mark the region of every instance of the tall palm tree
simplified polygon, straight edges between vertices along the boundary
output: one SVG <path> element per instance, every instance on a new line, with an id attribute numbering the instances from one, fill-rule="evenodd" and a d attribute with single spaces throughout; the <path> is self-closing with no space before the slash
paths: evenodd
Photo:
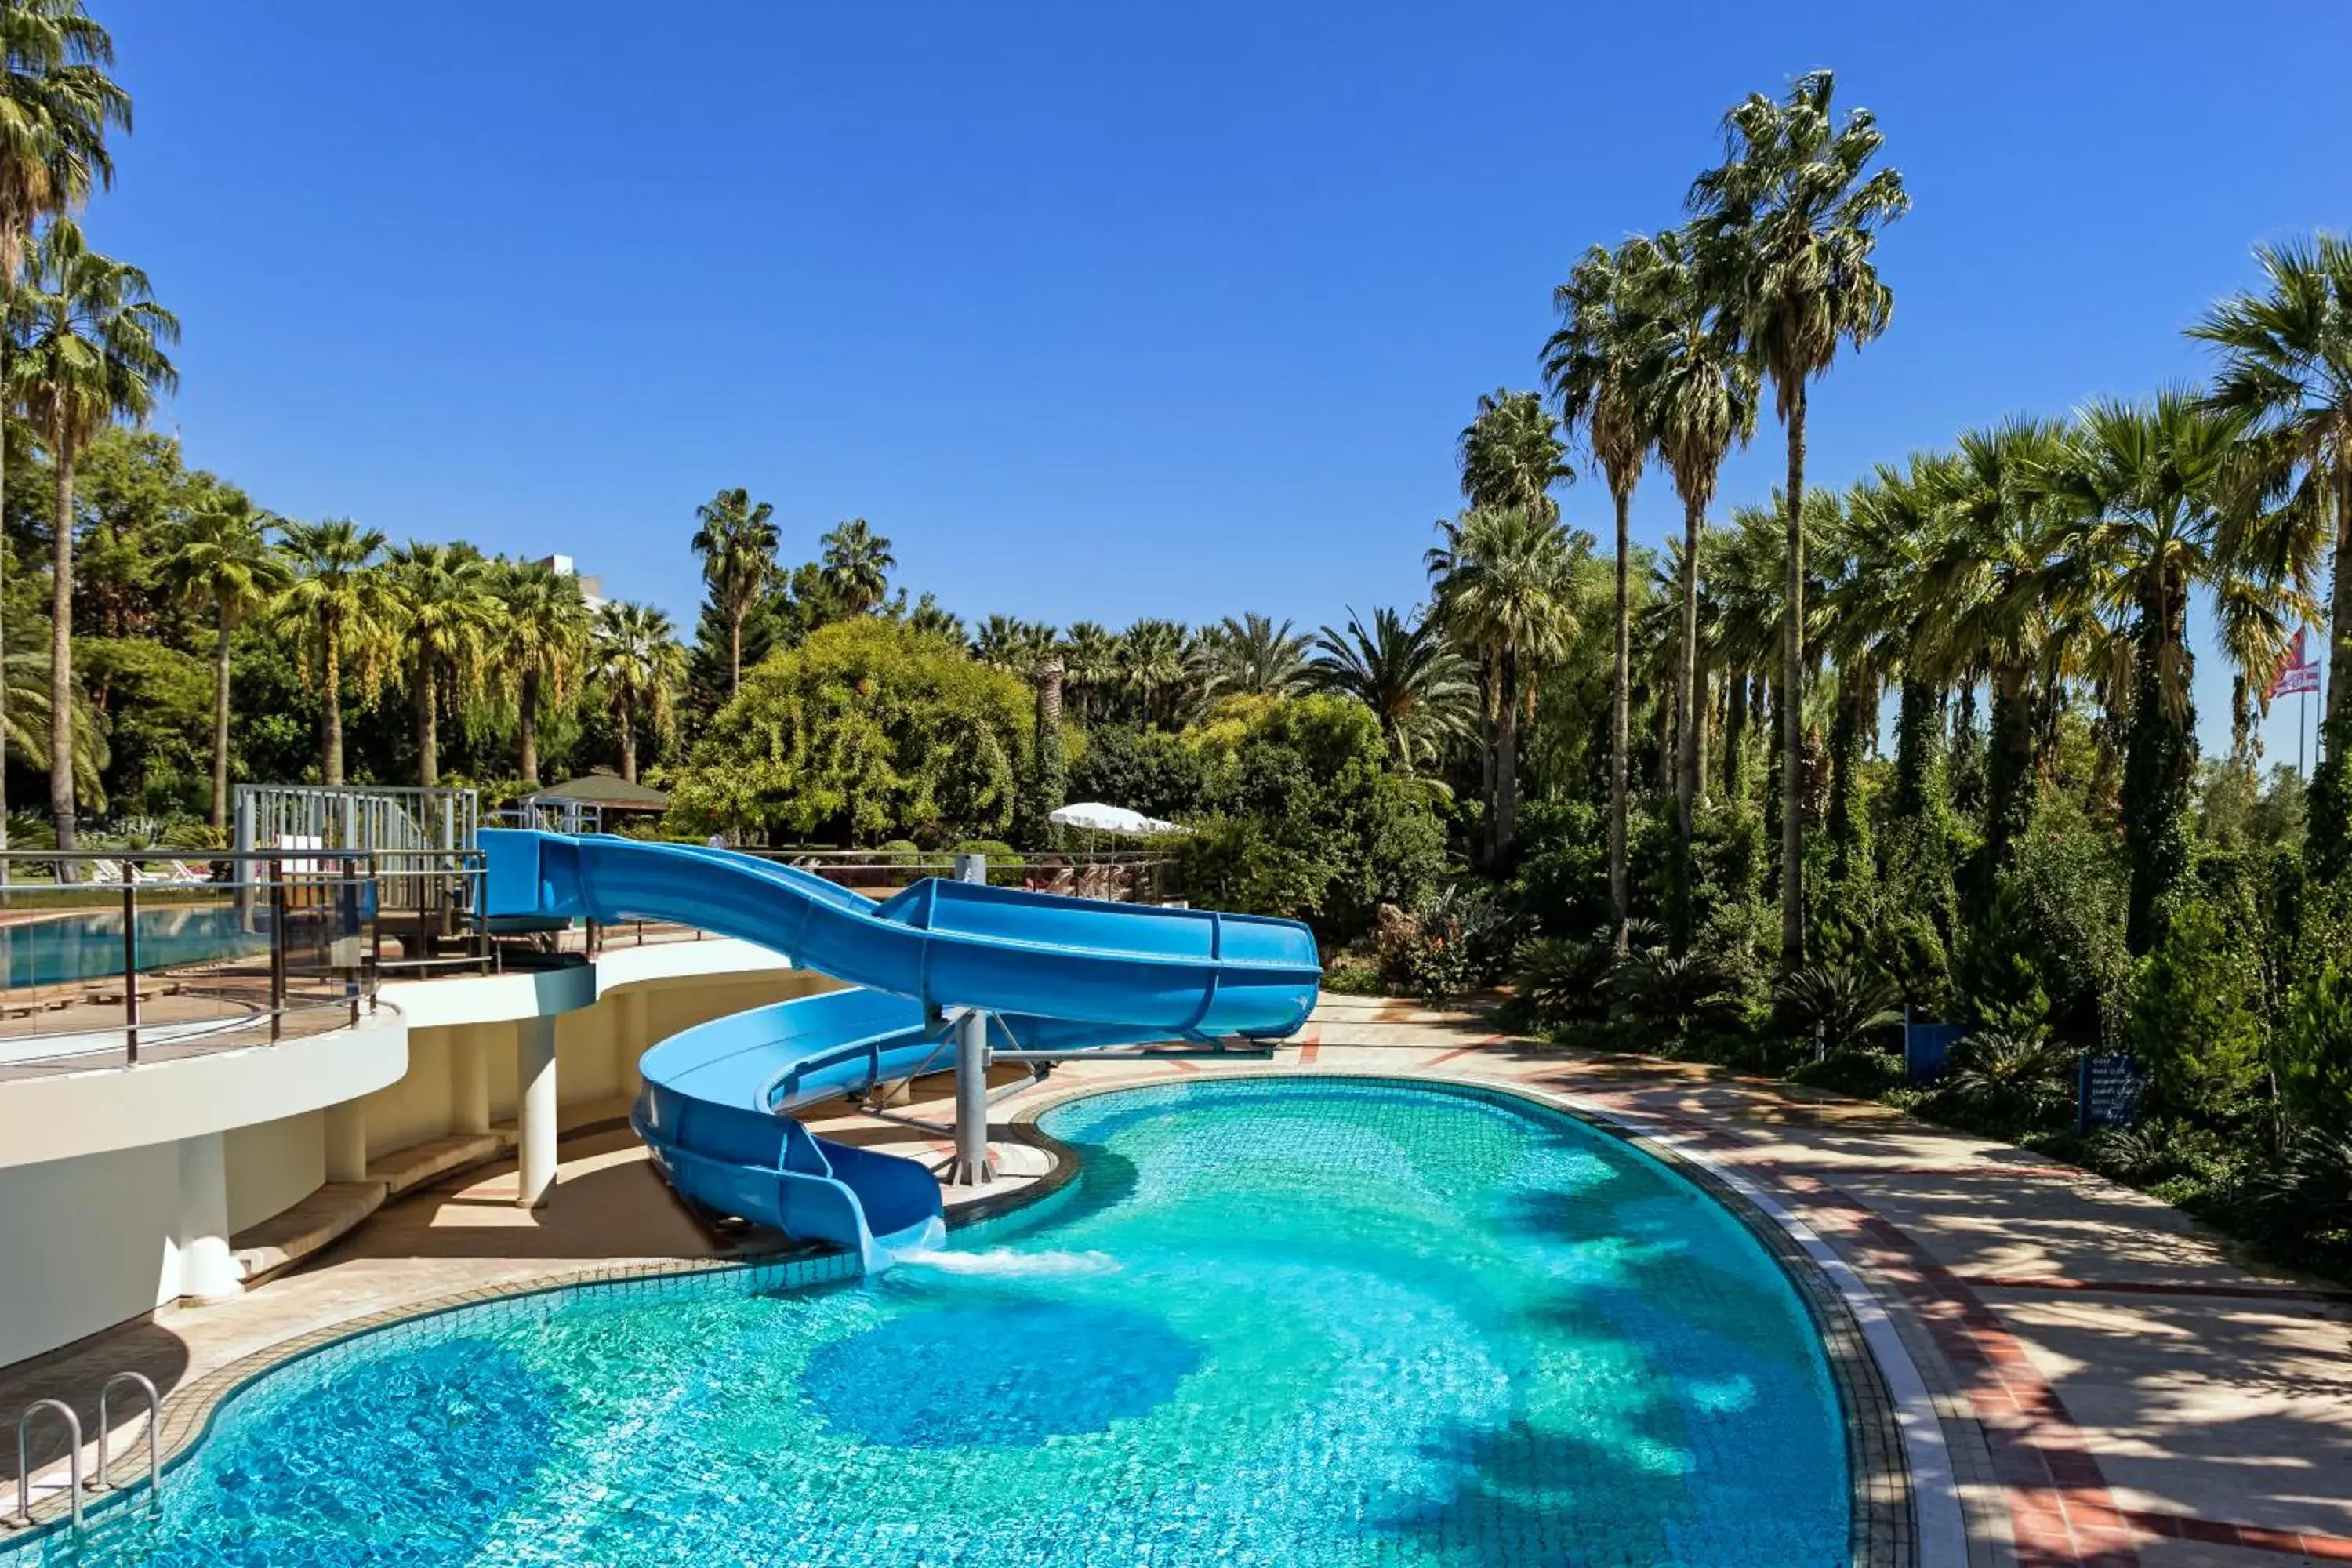
<path id="1" fill-rule="evenodd" d="M 1995 869 L 2006 867 L 2032 816 L 2036 776 L 2032 716 L 2034 685 L 2066 662 L 2059 643 L 2065 620 L 2058 564 L 2068 518 L 2043 479 L 2064 457 L 2070 432 L 2063 422 L 2016 417 L 1990 429 L 1962 433 L 1949 461 L 1933 475 L 1937 534 L 1923 570 L 1923 587 L 1931 606 L 1927 647 L 1938 679 L 1972 685 L 1981 675 L 1990 688 L 1992 745 L 1988 768 L 1985 822 L 1987 859 Z"/>
<path id="2" fill-rule="evenodd" d="M 1754 432 L 1757 399 L 1754 372 L 1725 319 L 1699 290 L 1682 236 L 1660 235 L 1654 245 L 1675 282 L 1636 370 L 1645 426 L 1655 433 L 1658 449 L 1685 506 L 1685 531 L 1680 560 L 1680 626 L 1675 671 L 1678 752 L 1675 777 L 1678 845 L 1674 936 L 1678 952 L 1688 942 L 1688 889 L 1699 770 L 1699 730 L 1704 711 L 1698 656 L 1698 574 L 1702 534 L 1723 461 L 1736 444 L 1744 444 Z"/>
<path id="3" fill-rule="evenodd" d="M 1391 607 L 1377 606 L 1369 628 L 1351 609 L 1344 632 L 1325 626 L 1315 639 L 1312 675 L 1318 686 L 1364 701 L 1378 718 L 1389 753 L 1399 772 L 1412 775 L 1422 762 L 1434 760 L 1448 742 L 1471 733 L 1477 692 L 1470 663 L 1450 647 L 1434 619 L 1402 616 Z"/>
<path id="4" fill-rule="evenodd" d="M 2314 563 L 2296 554 L 2293 518 L 2251 507 L 2237 449 L 2247 426 L 2243 416 L 2214 411 L 2177 388 L 2143 404 L 2095 402 L 2078 415 L 2074 436 L 2039 482 L 2074 518 L 2063 547 L 2070 585 L 2130 638 L 2132 667 L 2122 816 L 2131 880 L 2126 941 L 2133 952 L 2146 952 L 2160 935 L 2164 901 L 2189 869 L 2188 795 L 2194 762 L 2191 657 L 2185 636 L 2190 590 L 2200 586 L 2213 595 L 2223 647 L 2242 670 L 2269 672 L 2285 649 L 2288 620 L 2310 605 L 2302 581 Z"/>
<path id="5" fill-rule="evenodd" d="M 1516 840 L 1517 730 L 1521 708 L 1532 706 L 1538 670 L 1559 657 L 1576 632 L 1575 584 L 1568 537 L 1559 524 L 1526 510 L 1469 511 L 1447 534 L 1448 543 L 1430 554 L 1436 572 L 1436 606 L 1443 624 L 1456 640 L 1483 653 L 1487 674 L 1486 701 L 1493 730 L 1494 782 L 1488 827 L 1488 858 L 1497 866 L 1506 862 Z"/>
<path id="6" fill-rule="evenodd" d="M 587 655 L 591 616 L 576 575 L 557 572 L 542 562 L 499 562 L 491 588 L 499 605 L 498 664 L 515 679 L 520 773 L 527 790 L 540 786 L 538 731 L 540 708 L 544 698 L 562 701 Z"/>
<path id="7" fill-rule="evenodd" d="M 110 186 L 114 167 L 105 143 L 109 129 L 131 125 L 130 96 L 106 74 L 114 58 L 110 34 L 75 0 L 0 0 L 0 323 L 16 321 L 16 290 L 36 222 L 73 210 L 97 186 Z M 13 334 L 0 330 L 0 386 L 14 386 Z M 5 780 L 0 780 L 0 849 L 6 847 Z M 0 733 L 7 729 L 8 683 L 0 680 Z M 0 470 L 0 495 L 5 493 L 5 470 Z"/>
<path id="8" fill-rule="evenodd" d="M 68 731 L 66 744 L 54 748 L 50 802 L 60 850 L 74 847 L 75 790 L 70 758 L 76 460 L 91 437 L 119 419 L 143 420 L 158 397 L 176 385 L 176 374 L 165 350 L 179 335 L 178 319 L 154 302 L 146 273 L 89 249 L 78 224 L 62 217 L 54 220 L 34 247 L 29 278 L 17 298 L 18 335 L 10 373 L 50 454 L 55 479 L 51 722 Z"/>
<path id="9" fill-rule="evenodd" d="M 408 658 L 416 734 L 419 785 L 429 789 L 438 784 L 438 718 L 445 691 L 453 699 L 478 689 L 495 636 L 503 632 L 491 563 L 469 544 L 414 542 L 391 552 L 389 563 L 390 584 L 399 611 L 399 635 Z"/>
<path id="10" fill-rule="evenodd" d="M 1134 696 L 1145 723 L 1173 721 L 1178 705 L 1176 700 L 1190 676 L 1187 628 L 1173 621 L 1146 617 L 1138 620 L 1120 636 L 1119 668 L 1122 685 Z"/>
<path id="11" fill-rule="evenodd" d="M 1288 619 L 1277 626 L 1266 616 L 1250 612 L 1240 617 L 1228 616 L 1206 632 L 1202 646 L 1204 687 L 1213 693 L 1286 697 L 1299 694 L 1311 681 L 1308 656 L 1312 635 L 1294 632 Z"/>
<path id="12" fill-rule="evenodd" d="M 215 622 L 215 696 L 210 825 L 215 835 L 226 832 L 228 820 L 228 759 L 231 706 L 231 642 L 236 626 L 286 589 L 292 581 L 292 569 L 268 535 L 280 521 L 236 490 L 215 490 L 183 521 L 176 548 L 163 564 L 165 574 L 187 601 L 211 610 Z"/>
<path id="13" fill-rule="evenodd" d="M 685 658 L 668 616 L 652 606 L 624 601 L 609 601 L 598 609 L 593 636 L 596 673 L 605 691 L 620 731 L 622 776 L 629 784 L 638 781 L 638 742 L 644 726 L 664 734 L 674 722 L 674 693 L 684 674 Z"/>
<path id="14" fill-rule="evenodd" d="M 965 641 L 964 625 L 960 617 L 939 604 L 935 595 L 926 590 L 908 613 L 905 618 L 909 628 L 918 632 L 942 637 L 959 643 Z"/>
<path id="15" fill-rule="evenodd" d="M 1473 509 L 1518 509 L 1547 521 L 1558 521 L 1559 508 L 1549 493 L 1556 485 L 1572 482 L 1573 477 L 1558 426 L 1536 393 L 1500 389 L 1479 397 L 1475 416 L 1458 435 L 1457 458 L 1463 493 Z"/>
<path id="16" fill-rule="evenodd" d="M 713 602 L 726 621 L 729 637 L 730 698 L 740 689 L 742 660 L 742 628 L 747 614 L 777 577 L 776 552 L 781 540 L 771 502 L 751 502 L 745 487 L 721 490 L 697 509 L 698 527 L 689 545 L 703 559 L 705 578 Z"/>
<path id="17" fill-rule="evenodd" d="M 845 615 L 864 615 L 883 602 L 888 591 L 888 574 L 898 566 L 888 538 L 874 533 L 864 518 L 856 518 L 842 522 L 822 537 L 820 559 L 824 582 Z"/>
<path id="18" fill-rule="evenodd" d="M 2312 536 L 2306 549 L 2324 545 L 2334 552 L 2328 609 L 2328 670 L 2321 724 L 2322 768 L 2313 793 L 2310 831 L 2315 863 L 2332 873 L 2352 861 L 2352 725 L 2347 721 L 2346 692 L 2352 680 L 2352 242 L 2330 234 L 2311 240 L 2254 248 L 2266 282 L 2262 293 L 2243 292 L 2216 304 L 2189 333 L 2218 349 L 2221 363 L 2208 401 L 2212 407 L 2247 419 L 2253 455 L 2274 484 L 2295 486 L 2296 512 Z"/>
<path id="19" fill-rule="evenodd" d="M 1034 623 L 994 611 L 980 626 L 972 640 L 973 658 L 989 667 L 1028 677 L 1047 652 L 1059 646 L 1058 629 L 1040 623 Z"/>
<path id="20" fill-rule="evenodd" d="M 284 525 L 282 542 L 296 569 L 294 578 L 267 612 L 271 625 L 296 640 L 306 673 L 317 676 L 321 704 L 320 778 L 325 784 L 337 787 L 344 782 L 342 702 L 344 676 L 354 676 L 362 697 L 374 691 L 399 619 L 399 607 L 380 568 L 385 533 L 342 519 Z"/>
<path id="21" fill-rule="evenodd" d="M 1804 474 L 1808 384 L 1832 365 L 1842 342 L 1857 349 L 1886 330 L 1894 300 L 1873 259 L 1879 231 L 1910 207 L 1899 171 L 1870 168 L 1885 140 L 1870 110 L 1853 109 L 1841 121 L 1832 114 L 1833 73 L 1819 69 L 1798 79 L 1782 101 L 1754 94 L 1725 116 L 1726 160 L 1694 182 L 1687 200 L 1707 281 L 1774 388 L 1776 409 L 1787 431 L 1785 623 L 1783 633 L 1782 965 L 1793 971 L 1803 955 L 1802 851 L 1799 802 L 1802 748 Z"/>
<path id="22" fill-rule="evenodd" d="M 1096 700 L 1114 689 L 1119 679 L 1119 642 L 1117 635 L 1099 624 L 1090 621 L 1073 622 L 1063 642 L 1067 683 L 1076 699 L 1080 723 L 1092 721 Z"/>
<path id="23" fill-rule="evenodd" d="M 1612 494 L 1615 518 L 1614 659 L 1611 714 L 1609 872 L 1612 929 L 1617 951 L 1627 952 L 1629 903 L 1627 842 L 1629 721 L 1631 668 L 1630 508 L 1638 482 L 1656 447 L 1642 396 L 1641 368 L 1654 328 L 1657 268 L 1653 241 L 1637 236 L 1613 252 L 1596 245 L 1579 261 L 1553 296 L 1562 324 L 1546 343 L 1542 363 L 1546 384 L 1560 403 L 1562 423 L 1570 437 L 1580 432 Z"/>

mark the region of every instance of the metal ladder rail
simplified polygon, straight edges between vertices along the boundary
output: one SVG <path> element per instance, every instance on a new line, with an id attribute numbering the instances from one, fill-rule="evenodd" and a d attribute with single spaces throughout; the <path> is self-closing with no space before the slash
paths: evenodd
<path id="1" fill-rule="evenodd" d="M 95 1477 L 91 1478 L 91 1489 L 102 1489 L 110 1486 L 108 1447 L 110 1429 L 109 1399 L 116 1385 L 129 1383 L 142 1394 L 146 1407 L 147 1479 L 151 1504 L 160 1507 L 160 1394 L 151 1379 L 134 1371 L 121 1371 L 110 1377 L 101 1388 L 99 1405 Z"/>
<path id="2" fill-rule="evenodd" d="M 60 1400 L 50 1398 L 35 1401 L 22 1411 L 17 1429 L 17 1518 L 24 1526 L 33 1523 L 28 1434 L 34 1419 L 46 1410 L 57 1412 L 66 1422 L 69 1437 L 68 1460 L 68 1489 L 72 1523 L 78 1531 L 83 1524 L 82 1431 L 79 1418 L 72 1407 Z"/>

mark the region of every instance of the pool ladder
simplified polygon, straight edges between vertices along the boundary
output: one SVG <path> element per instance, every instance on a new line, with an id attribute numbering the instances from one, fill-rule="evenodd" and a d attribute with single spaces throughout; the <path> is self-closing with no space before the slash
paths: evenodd
<path id="1" fill-rule="evenodd" d="M 111 1375 L 101 1387 L 99 1402 L 95 1473 L 85 1481 L 82 1465 L 82 1429 L 78 1414 L 69 1404 L 56 1398 L 38 1399 L 26 1406 L 20 1415 L 17 1430 L 17 1508 L 12 1522 L 21 1528 L 32 1525 L 32 1468 L 29 1453 L 29 1434 L 36 1420 L 46 1412 L 54 1412 L 65 1424 L 68 1440 L 68 1490 L 72 1525 L 79 1531 L 84 1524 L 83 1492 L 109 1488 L 110 1399 L 117 1386 L 127 1384 L 139 1393 L 146 1407 L 147 1477 L 150 1502 L 160 1497 L 160 1396 L 152 1382 L 142 1373 L 126 1370 Z"/>

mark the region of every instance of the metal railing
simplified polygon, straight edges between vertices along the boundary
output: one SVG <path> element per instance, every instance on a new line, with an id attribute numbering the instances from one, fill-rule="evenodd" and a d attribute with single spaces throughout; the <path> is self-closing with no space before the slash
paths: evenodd
<path id="1" fill-rule="evenodd" d="M 487 937 L 472 931 L 459 906 L 478 895 L 479 856 L 451 868 L 440 855 L 418 865 L 394 852 L 364 855 L 305 848 L 251 852 L 132 850 L 0 852 L 9 902 L 0 913 L 0 1075 L 35 1064 L 138 1061 L 278 1040 L 356 1023 L 374 1003 L 379 975 L 429 963 L 426 939 L 438 931 L 477 967 L 488 961 Z M 389 893 L 416 883 L 415 898 L 394 901 Z M 415 910 L 386 910 L 392 901 L 416 904 Z"/>

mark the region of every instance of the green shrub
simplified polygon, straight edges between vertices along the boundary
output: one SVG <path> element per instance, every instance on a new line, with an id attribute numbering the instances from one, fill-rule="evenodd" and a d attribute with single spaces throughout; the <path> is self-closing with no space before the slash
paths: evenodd
<path id="1" fill-rule="evenodd" d="M 1883 978 L 1840 964 L 1818 964 L 1796 971 L 1781 979 L 1775 989 L 1775 1025 L 1798 1044 L 1831 1053 L 1845 1052 L 1866 1045 L 1868 1037 L 1901 1022 L 1895 988 Z"/>
<path id="2" fill-rule="evenodd" d="M 2147 1071 L 2158 1104 L 2168 1110 L 2227 1121 L 2248 1113 L 2267 1076 L 2266 1029 L 2259 1010 L 2258 968 L 2208 902 L 2189 898 L 2177 904 L 2156 948 L 2142 961 L 2131 988 L 2126 1035 L 2130 1050 Z"/>
<path id="3" fill-rule="evenodd" d="M 1939 1111 L 1958 1112 L 1962 1119 L 2011 1135 L 2029 1128 L 2049 1124 L 2073 1105 L 2079 1056 L 2068 1047 L 2040 1035 L 1981 1029 L 1953 1047 L 1948 1072 L 1937 1088 L 1933 1104 Z"/>
<path id="4" fill-rule="evenodd" d="M 1543 1026 L 1600 1020 L 1607 1016 L 1612 980 L 1618 958 L 1607 941 L 1579 942 L 1552 936 L 1526 941 L 1518 951 L 1517 993 Z"/>
<path id="5" fill-rule="evenodd" d="M 983 856 L 992 868 L 1020 868 L 1026 864 L 1024 858 L 1008 844 L 999 840 L 986 839 L 973 839 L 959 842 L 952 847 L 951 854 L 975 854 Z"/>

